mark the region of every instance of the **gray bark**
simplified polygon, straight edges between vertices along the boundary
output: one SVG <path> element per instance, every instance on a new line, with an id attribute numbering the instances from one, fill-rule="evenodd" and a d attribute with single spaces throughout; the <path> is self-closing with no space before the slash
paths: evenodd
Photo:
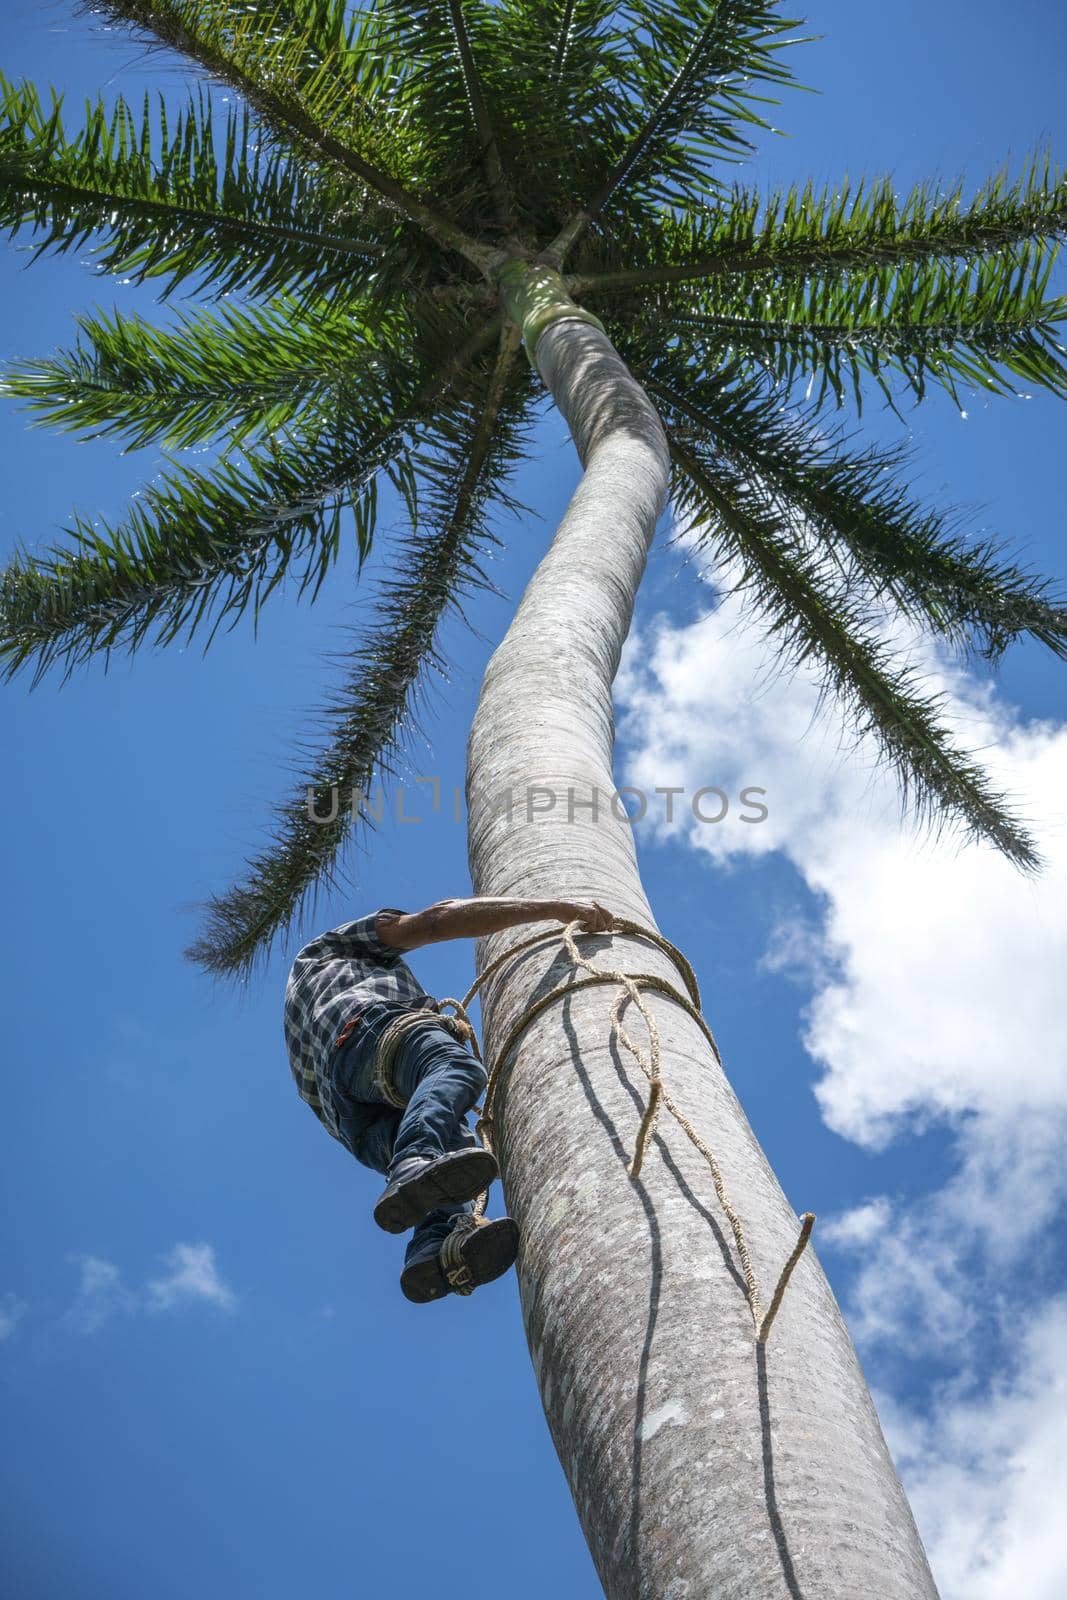
<path id="1" fill-rule="evenodd" d="M 639 1180 L 626 1173 L 648 1085 L 636 1065 L 609 1037 L 613 988 L 605 985 L 555 1003 L 525 1031 L 501 1078 L 495 1135 L 507 1206 L 523 1230 L 518 1275 L 526 1332 L 550 1430 L 608 1600 L 927 1600 L 937 1593 L 846 1328 L 812 1248 L 801 1258 L 767 1346 L 758 1348 L 733 1246 L 703 1161 L 663 1110 Z M 579 321 L 551 323 L 537 344 L 537 363 L 570 428 L 586 473 L 486 675 L 469 745 L 470 866 L 475 893 L 595 897 L 623 916 L 656 927 L 638 875 L 631 827 L 614 811 L 612 682 L 669 477 L 666 445 L 656 413 L 603 334 Z M 731 1197 L 742 1218 L 766 1303 L 799 1226 L 697 1024 L 667 998 L 651 993 L 647 1001 L 661 1031 L 664 1083 L 719 1158 Z M 487 1060 L 531 999 L 567 976 L 570 962 L 552 943 L 509 962 L 482 995 Z M 668 959 L 633 937 L 585 938 L 579 944 L 601 964 L 678 979 Z M 534 930 L 519 928 L 479 943 L 478 968 Z M 623 1020 L 639 1042 L 643 1025 L 631 1006 Z M 555 792 L 554 808 L 541 793 L 526 810 L 529 785 Z M 587 807 L 594 789 L 601 798 L 597 817 Z"/>

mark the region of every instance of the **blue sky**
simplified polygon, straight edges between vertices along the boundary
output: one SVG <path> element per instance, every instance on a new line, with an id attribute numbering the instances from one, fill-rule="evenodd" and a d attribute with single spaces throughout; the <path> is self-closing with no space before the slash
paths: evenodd
<path id="1" fill-rule="evenodd" d="M 329 661 L 367 611 L 343 558 L 313 610 L 277 595 L 260 625 L 219 637 L 208 655 L 175 647 L 2 694 L 5 746 L 16 753 L 1 795 L 8 852 L 4 957 L 8 1097 L 1 1169 L 8 1226 L 0 1260 L 0 1395 L 7 1448 L 0 1466 L 8 1592 L 24 1597 L 346 1596 L 365 1585 L 453 1600 L 498 1592 L 588 1600 L 600 1592 L 542 1419 L 511 1277 L 469 1299 L 411 1308 L 395 1284 L 403 1248 L 370 1222 L 378 1181 L 329 1140 L 294 1094 L 281 1043 L 281 988 L 295 941 L 243 995 L 211 984 L 181 959 L 204 895 L 230 881 L 290 778 L 311 711 L 333 681 Z M 934 656 L 919 657 L 952 696 L 962 722 L 1027 799 L 1051 864 L 1043 883 L 1027 887 L 984 857 L 902 835 L 862 750 L 842 759 L 831 730 L 814 739 L 809 686 L 768 683 L 759 650 L 733 630 L 664 528 L 651 563 L 619 689 L 619 781 L 767 786 L 771 817 L 765 829 L 640 826 L 641 871 L 662 928 L 693 960 L 734 1084 L 789 1196 L 820 1214 L 819 1249 L 853 1325 L 947 1599 L 990 1600 L 1010 1587 L 1049 1600 L 1067 1586 L 1048 1478 L 1067 1455 L 1047 1398 L 1065 1382 L 1057 1143 L 1067 1115 L 1054 991 L 1064 958 L 1065 677 L 1035 646 L 1010 656 L 997 694 Z M 759 181 L 893 171 L 901 187 L 930 174 L 980 176 L 1045 139 L 1066 149 L 1061 76 L 1065 25 L 1044 6 L 951 3 L 878 12 L 829 0 L 813 8 L 800 73 L 819 95 L 790 95 L 778 118 L 792 137 L 764 141 L 750 175 Z M 385 903 L 409 908 L 468 889 L 463 826 L 418 800 L 418 773 L 462 790 L 464 741 L 484 665 L 578 477 L 561 424 L 547 416 L 516 488 L 541 520 L 503 521 L 494 577 L 509 598 L 477 601 L 478 637 L 454 622 L 444 643 L 453 671 L 430 693 L 405 783 L 406 824 L 389 815 L 351 859 L 354 888 L 321 904 L 306 933 Z M 869 433 L 914 442 L 917 484 L 931 496 L 973 507 L 973 527 L 1007 535 L 1032 565 L 1064 580 L 1060 478 L 1065 413 L 1041 395 L 1029 400 L 932 401 L 903 424 L 871 405 Z M 113 516 L 160 458 L 45 434 L 8 405 L 0 413 L 2 545 L 47 543 L 73 508 Z M 4 71 L 65 88 L 72 113 L 87 93 L 183 88 L 176 66 L 74 21 L 65 0 L 7 6 Z M 1 257 L 4 360 L 71 342 L 71 315 L 97 304 L 149 308 L 146 291 L 91 277 L 85 251 L 35 264 L 11 247 Z M 458 944 L 420 952 L 415 969 L 435 993 L 460 993 L 472 979 L 471 950 Z"/>

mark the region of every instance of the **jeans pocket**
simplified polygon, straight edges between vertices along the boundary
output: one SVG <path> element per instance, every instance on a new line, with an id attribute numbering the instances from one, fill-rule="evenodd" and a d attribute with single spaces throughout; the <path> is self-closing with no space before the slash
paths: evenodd
<path id="1" fill-rule="evenodd" d="M 328 1078 L 338 1100 L 344 1107 L 355 1105 L 382 1108 L 383 1102 L 373 1088 L 374 1064 L 378 1042 L 384 1029 L 401 1008 L 386 1002 L 372 1002 L 361 1008 L 360 1024 L 331 1059 L 328 1069 Z"/>

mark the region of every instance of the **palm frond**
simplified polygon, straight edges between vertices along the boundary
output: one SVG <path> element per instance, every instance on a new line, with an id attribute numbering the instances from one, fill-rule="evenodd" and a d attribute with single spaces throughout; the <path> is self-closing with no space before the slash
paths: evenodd
<path id="1" fill-rule="evenodd" d="M 411 128 L 430 165 L 451 177 L 451 195 L 474 195 L 473 176 L 480 175 L 478 187 L 490 198 L 491 206 L 476 205 L 478 231 L 511 233 L 516 228 L 513 197 L 498 130 L 506 126 L 510 109 L 499 88 L 507 57 L 503 34 L 507 14 L 481 0 L 378 0 L 375 15 L 380 43 L 396 66 L 394 100 L 410 108 Z"/>
<path id="2" fill-rule="evenodd" d="M 382 253 L 380 211 L 368 210 L 363 193 L 317 169 L 305 168 L 257 145 L 246 114 L 230 111 L 221 130 L 203 93 L 175 117 L 146 97 L 139 117 L 121 97 L 110 110 L 101 101 L 88 106 L 83 126 L 74 134 L 66 132 L 59 98 L 46 109 L 33 85 L 14 85 L 0 75 L 0 227 L 34 234 L 36 252 L 68 253 L 91 240 L 97 269 L 125 278 L 159 280 L 166 294 L 187 280 L 220 296 L 235 292 L 306 288 L 323 293 L 343 282 L 355 287 L 372 274 Z"/>
<path id="3" fill-rule="evenodd" d="M 577 198 L 593 192 L 603 179 L 606 148 L 617 149 L 617 130 L 631 119 L 635 91 L 635 63 L 629 36 L 614 0 L 509 0 L 506 6 L 482 9 L 486 19 L 479 55 L 496 110 L 494 124 L 509 180 L 510 199 L 522 236 L 535 245 L 553 237 L 572 211 Z"/>
<path id="4" fill-rule="evenodd" d="M 641 377 L 680 440 L 697 442 L 723 456 L 737 476 L 760 485 L 781 517 L 813 534 L 853 592 L 862 584 L 882 602 L 951 645 L 978 649 L 987 660 L 997 661 L 1012 641 L 1028 635 L 1067 659 L 1067 607 L 1049 598 L 1048 583 L 1021 571 L 994 542 L 965 539 L 948 514 L 920 506 L 898 476 L 909 458 L 903 449 L 844 450 L 841 439 L 825 439 L 801 417 L 787 411 L 771 387 L 732 371 L 701 381 L 680 370 L 658 378 L 654 363 Z"/>
<path id="5" fill-rule="evenodd" d="M 282 3 L 261 8 L 244 0 L 85 0 L 85 9 L 131 27 L 148 41 L 169 46 L 241 95 L 263 128 L 286 148 L 323 163 L 338 176 L 345 175 L 417 225 L 437 243 L 481 267 L 494 253 L 473 239 L 444 213 L 422 199 L 407 179 L 418 172 L 419 150 L 402 118 L 389 114 L 389 75 L 377 35 L 377 18 L 372 10 L 353 20 L 351 31 L 327 55 L 310 43 L 302 8 Z"/>
<path id="6" fill-rule="evenodd" d="M 50 357 L 13 363 L 0 381 L 0 391 L 24 401 L 39 423 L 92 437 L 121 436 L 132 448 L 154 443 L 182 449 L 226 435 L 230 447 L 290 425 L 303 413 L 341 415 L 343 408 L 366 409 L 380 383 L 384 363 L 397 370 L 406 355 L 415 371 L 421 360 L 403 314 L 372 299 L 362 307 L 338 298 L 296 302 L 282 294 L 263 305 L 184 312 L 173 329 L 160 329 L 138 317 L 102 313 L 77 318 L 84 342 Z"/>
<path id="7" fill-rule="evenodd" d="M 456 0 L 381 0 L 378 11 L 404 91 L 395 96 L 407 106 L 428 166 L 437 173 L 436 192 L 450 194 L 464 215 L 476 216 L 481 233 L 492 238 L 513 231 L 531 247 L 555 233 L 579 196 L 599 184 L 604 170 L 603 144 L 629 115 L 635 90 L 633 52 L 617 22 L 614 0 L 509 0 L 507 6 L 464 0 L 461 13 Z M 496 205 L 485 205 L 488 182 L 470 183 L 480 164 L 482 147 L 500 155 Z M 483 104 L 480 113 L 468 84 L 453 17 L 460 13 Z"/>
<path id="8" fill-rule="evenodd" d="M 715 164 L 748 156 L 753 148 L 744 130 L 770 126 L 755 107 L 769 99 L 760 88 L 787 84 L 792 75 L 779 56 L 795 23 L 780 17 L 776 0 L 629 0 L 623 9 L 631 28 L 629 42 L 637 70 L 632 108 L 612 142 L 619 152 L 593 196 L 572 216 L 550 249 L 561 262 L 587 227 L 605 214 L 615 197 L 629 191 L 643 202 L 682 207 L 717 187 Z"/>
<path id="9" fill-rule="evenodd" d="M 504 329 L 496 363 L 479 397 L 468 399 L 422 444 L 419 467 L 429 486 L 422 499 L 422 522 L 401 545 L 390 565 L 397 575 L 383 585 L 374 622 L 348 656 L 345 684 L 329 714 L 332 731 L 323 749 L 308 754 L 305 780 L 277 813 L 271 847 L 248 862 L 243 881 L 209 903 L 205 931 L 187 954 L 215 974 L 244 975 L 267 952 L 276 936 L 288 929 L 319 888 L 334 881 L 338 858 L 351 832 L 345 807 L 352 793 L 369 793 L 374 773 L 390 769 L 401 735 L 410 724 L 421 681 L 444 666 L 436 641 L 442 620 L 465 593 L 494 588 L 479 563 L 479 555 L 497 541 L 488 528 L 489 505 L 520 510 L 507 492 L 506 479 L 520 457 L 523 387 L 511 394 L 518 341 L 512 328 Z M 314 821 L 308 807 L 308 792 L 319 798 L 332 792 L 340 801 L 332 822 Z"/>
<path id="10" fill-rule="evenodd" d="M 956 745 L 944 721 L 944 698 L 923 694 L 914 674 L 879 643 L 871 625 L 844 584 L 830 582 L 823 559 L 785 519 L 771 496 L 721 460 L 671 437 L 671 453 L 677 468 L 675 503 L 686 515 L 707 525 L 700 540 L 742 569 L 739 585 L 762 618 L 779 656 L 795 667 L 810 665 L 820 674 L 824 693 L 834 698 L 859 737 L 870 735 L 895 773 L 906 803 L 923 819 L 957 821 L 969 837 L 988 842 L 1027 871 L 1040 863 L 1030 836 L 979 766 Z"/>
<path id="11" fill-rule="evenodd" d="M 298 592 L 315 594 L 340 551 L 346 511 L 353 519 L 358 567 L 371 547 L 375 522 L 377 473 L 384 468 L 412 506 L 413 453 L 405 431 L 429 411 L 470 362 L 498 334 L 498 318 L 477 331 L 457 353 L 446 353 L 434 375 L 399 405 L 384 378 L 376 398 L 364 384 L 359 410 L 267 441 L 206 471 L 174 469 L 144 489 L 123 522 L 113 527 L 76 516 L 66 532 L 71 542 L 42 556 L 20 551 L 0 578 L 0 668 L 9 676 L 33 660 L 36 680 L 56 663 L 68 673 L 98 651 L 134 650 L 151 635 L 156 645 L 212 622 L 209 640 L 224 620 L 233 626 L 251 605 L 254 615 L 294 565 L 303 561 Z"/>
<path id="12" fill-rule="evenodd" d="M 930 381 L 939 382 L 959 405 L 961 384 L 1002 394 L 1017 393 L 1016 380 L 1067 396 L 1067 371 L 1055 327 L 1067 313 L 1067 300 L 1046 294 L 1055 254 L 1037 241 L 1010 254 L 988 256 L 961 263 L 931 261 L 803 280 L 787 278 L 741 285 L 724 279 L 647 291 L 652 300 L 642 315 L 664 335 L 675 335 L 704 364 L 717 369 L 724 361 L 743 354 L 786 386 L 807 380 L 820 405 L 829 394 L 840 406 L 848 393 L 861 408 L 863 379 L 871 377 L 888 400 L 899 380 L 921 400 Z"/>
<path id="13" fill-rule="evenodd" d="M 346 508 L 353 514 L 360 562 L 369 544 L 375 509 L 374 479 L 393 439 L 383 437 L 375 454 L 364 441 L 337 440 L 329 450 L 304 437 L 280 440 L 273 449 L 230 460 L 208 472 L 173 469 L 145 488 L 121 524 L 96 523 L 76 513 L 64 532 L 69 542 L 42 555 L 18 552 L 0 578 L 0 662 L 7 677 L 33 660 L 35 682 L 57 663 L 68 674 L 96 653 L 137 649 L 149 636 L 159 646 L 184 633 L 191 638 L 205 621 L 237 620 L 250 604 L 257 610 L 295 561 L 305 560 L 299 588 L 316 590 L 339 551 Z"/>
<path id="14" fill-rule="evenodd" d="M 752 189 L 735 188 L 725 203 L 661 211 L 647 218 L 644 226 L 595 240 L 596 265 L 566 277 L 567 287 L 576 295 L 616 293 L 636 287 L 735 276 L 830 276 L 855 269 L 963 259 L 1015 251 L 1039 239 L 1062 240 L 1067 233 L 1067 176 L 1039 151 L 1014 179 L 1006 168 L 993 175 L 967 200 L 962 180 L 947 188 L 924 182 L 900 197 L 890 177 L 852 183 L 846 178 L 834 186 L 795 185 L 764 198 Z"/>

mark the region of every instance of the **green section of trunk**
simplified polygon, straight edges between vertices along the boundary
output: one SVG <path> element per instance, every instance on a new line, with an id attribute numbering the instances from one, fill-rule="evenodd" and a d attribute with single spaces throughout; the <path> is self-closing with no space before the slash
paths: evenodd
<path id="1" fill-rule="evenodd" d="M 537 344 L 544 330 L 555 321 L 568 318 L 585 322 L 604 332 L 603 325 L 596 316 L 575 303 L 559 273 L 547 267 L 512 259 L 497 273 L 507 313 L 519 328 L 531 364 L 535 364 Z"/>

